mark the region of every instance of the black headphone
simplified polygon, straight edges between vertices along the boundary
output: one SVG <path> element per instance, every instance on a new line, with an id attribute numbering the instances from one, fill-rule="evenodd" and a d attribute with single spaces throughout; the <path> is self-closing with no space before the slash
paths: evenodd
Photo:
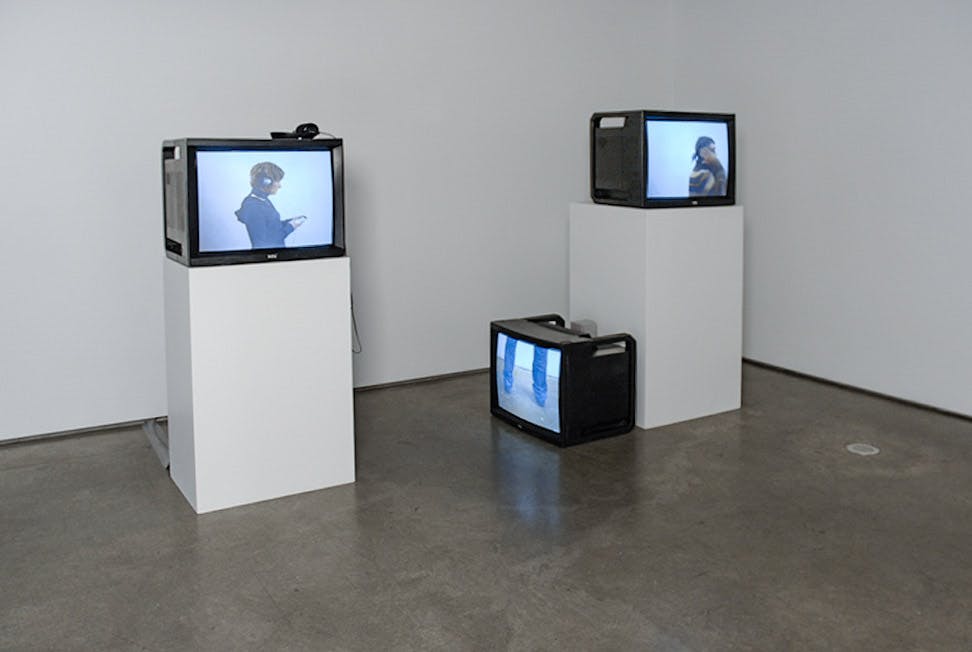
<path id="1" fill-rule="evenodd" d="M 313 123 L 302 123 L 295 128 L 293 132 L 271 132 L 271 138 L 276 139 L 312 139 L 319 135 L 320 131 L 317 125 Z"/>

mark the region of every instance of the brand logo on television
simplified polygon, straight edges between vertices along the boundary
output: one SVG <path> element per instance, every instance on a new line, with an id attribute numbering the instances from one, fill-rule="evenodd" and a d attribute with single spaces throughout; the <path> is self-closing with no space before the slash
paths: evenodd
<path id="1" fill-rule="evenodd" d="M 268 255 L 267 253 L 267 258 L 273 260 L 271 259 L 275 259 L 279 256 L 278 255 L 277 253 L 269 253 Z"/>

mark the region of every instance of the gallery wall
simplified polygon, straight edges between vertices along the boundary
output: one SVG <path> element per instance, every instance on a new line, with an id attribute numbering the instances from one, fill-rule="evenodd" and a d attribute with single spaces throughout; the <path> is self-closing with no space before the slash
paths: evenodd
<path id="1" fill-rule="evenodd" d="M 587 197 L 587 120 L 594 110 L 669 105 L 672 93 L 670 6 L 667 0 L 454 3 L 446 1 L 280 2 L 91 2 L 0 3 L 0 78 L 4 79 L 3 135 L 0 265 L 0 440 L 150 418 L 165 414 L 159 145 L 165 137 L 259 137 L 312 120 L 347 144 L 347 223 L 355 314 L 362 350 L 355 358 L 355 384 L 365 386 L 485 367 L 489 320 L 566 309 L 567 204 Z"/>
<path id="2" fill-rule="evenodd" d="M 681 44 L 674 49 L 676 102 L 684 106 L 738 113 L 739 201 L 746 207 L 744 355 L 751 359 L 967 415 L 972 415 L 972 254 L 972 226 L 965 156 L 972 134 L 969 64 L 972 59 L 972 4 L 955 0 L 782 3 L 765 0 L 736 3 L 705 0 L 673 4 L 674 30 Z"/>

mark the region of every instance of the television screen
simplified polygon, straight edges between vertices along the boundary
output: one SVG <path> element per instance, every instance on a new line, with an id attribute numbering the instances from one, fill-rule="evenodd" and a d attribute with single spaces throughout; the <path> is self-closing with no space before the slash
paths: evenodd
<path id="1" fill-rule="evenodd" d="M 343 144 L 340 139 L 281 139 L 259 140 L 183 139 L 163 142 L 164 237 L 167 256 L 187 266 L 267 262 L 344 255 Z"/>
<path id="2" fill-rule="evenodd" d="M 648 116 L 645 121 L 645 134 L 647 146 L 647 169 L 646 198 L 726 197 L 728 189 L 728 179 L 732 173 L 728 157 L 729 145 L 728 125 L 724 122 L 666 119 Z"/>
<path id="3" fill-rule="evenodd" d="M 560 433 L 560 384 L 561 350 L 554 348 L 545 348 L 500 332 L 496 336 L 495 353 L 495 378 L 499 407 L 519 418 L 556 433 Z"/>
<path id="4" fill-rule="evenodd" d="M 219 252 L 255 249 L 329 245 L 333 243 L 333 188 L 330 151 L 198 151 L 196 157 L 198 206 L 199 252 Z"/>

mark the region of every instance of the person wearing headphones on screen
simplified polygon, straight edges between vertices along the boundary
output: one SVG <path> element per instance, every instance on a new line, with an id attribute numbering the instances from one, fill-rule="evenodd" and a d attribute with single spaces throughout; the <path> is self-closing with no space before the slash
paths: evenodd
<path id="1" fill-rule="evenodd" d="M 715 154 L 716 147 L 712 138 L 704 136 L 697 139 L 695 147 L 695 153 L 693 157 L 695 165 L 689 179 L 689 196 L 724 196 L 726 192 L 727 177 L 725 169 Z"/>
<path id="2" fill-rule="evenodd" d="M 242 202 L 240 209 L 235 213 L 239 221 L 245 225 L 253 249 L 286 247 L 284 239 L 307 220 L 305 216 L 300 216 L 287 220 L 281 220 L 280 215 L 271 202 L 269 196 L 274 194 L 280 189 L 284 171 L 272 162 L 261 162 L 252 167 L 250 173 L 251 192 Z"/>

